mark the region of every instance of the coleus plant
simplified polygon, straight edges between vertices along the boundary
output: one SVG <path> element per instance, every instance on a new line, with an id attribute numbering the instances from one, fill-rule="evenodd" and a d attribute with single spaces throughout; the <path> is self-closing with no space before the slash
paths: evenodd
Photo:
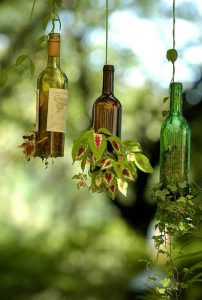
<path id="1" fill-rule="evenodd" d="M 28 162 L 33 157 L 35 157 L 35 145 L 42 142 L 48 138 L 46 137 L 39 141 L 36 141 L 36 135 L 34 131 L 33 131 L 31 135 L 25 135 L 23 136 L 24 142 L 19 146 L 17 147 L 23 148 L 23 153 L 25 154 L 25 158 Z M 47 161 L 45 162 L 46 166 L 48 164 Z M 47 158 L 48 160 L 48 157 Z"/>
<path id="2" fill-rule="evenodd" d="M 153 169 L 147 157 L 142 152 L 142 148 L 139 143 L 135 143 L 134 141 L 124 141 L 123 143 L 119 137 L 112 135 L 111 132 L 104 128 L 100 128 L 97 133 L 92 129 L 86 132 L 78 139 L 74 141 L 72 152 L 73 163 L 79 160 L 82 172 L 73 176 L 73 179 L 78 180 L 77 185 L 78 189 L 86 187 L 91 191 L 100 193 L 105 191 L 113 200 L 119 190 L 125 197 L 127 193 L 128 182 L 137 180 L 137 169 L 147 173 L 152 173 Z"/>
<path id="3" fill-rule="evenodd" d="M 35 134 L 34 132 L 30 135 L 25 135 L 23 136 L 24 142 L 19 146 L 17 147 L 23 148 L 23 153 L 25 154 L 25 158 L 28 162 L 34 155 L 35 151 L 35 145 L 36 141 Z"/>

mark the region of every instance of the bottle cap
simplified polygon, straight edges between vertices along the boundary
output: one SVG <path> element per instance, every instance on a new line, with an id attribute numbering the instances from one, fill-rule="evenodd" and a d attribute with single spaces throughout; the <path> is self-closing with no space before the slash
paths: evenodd
<path id="1" fill-rule="evenodd" d="M 183 87 L 182 83 L 178 82 L 171 82 L 170 84 L 170 88 L 175 88 L 182 89 Z"/>
<path id="2" fill-rule="evenodd" d="M 50 56 L 59 57 L 60 55 L 60 34 L 58 33 L 51 33 L 49 34 L 48 43 L 48 56 Z"/>
<path id="3" fill-rule="evenodd" d="M 114 65 L 105 65 L 104 64 L 103 71 L 107 71 L 105 70 L 110 71 L 114 72 L 115 70 Z"/>

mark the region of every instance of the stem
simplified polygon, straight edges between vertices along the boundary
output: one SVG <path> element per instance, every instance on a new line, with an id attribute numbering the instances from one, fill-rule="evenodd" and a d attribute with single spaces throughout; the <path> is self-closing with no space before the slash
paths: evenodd
<path id="1" fill-rule="evenodd" d="M 105 59 L 105 63 L 107 66 L 108 58 L 108 17 L 109 13 L 108 0 L 106 0 L 106 44 Z"/>
<path id="2" fill-rule="evenodd" d="M 33 14 L 35 8 L 36 0 L 33 0 L 32 10 L 31 11 L 30 18 L 30 22 L 31 22 Z"/>
<path id="3" fill-rule="evenodd" d="M 173 49 L 175 49 L 175 25 L 176 21 L 175 14 L 175 0 L 173 0 L 173 28 L 172 32 L 173 38 Z M 174 61 L 172 65 L 173 67 L 172 82 L 174 82 L 175 72 L 175 63 Z"/>

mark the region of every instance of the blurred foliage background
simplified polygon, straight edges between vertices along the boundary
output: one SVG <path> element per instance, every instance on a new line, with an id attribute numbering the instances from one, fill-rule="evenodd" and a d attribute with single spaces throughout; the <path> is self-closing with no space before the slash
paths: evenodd
<path id="1" fill-rule="evenodd" d="M 0 58 L 1 68 L 7 68 L 9 73 L 8 83 L 0 90 L 0 212 L 0 300 L 133 300 L 145 294 L 149 300 L 149 292 L 144 284 L 148 273 L 143 260 L 155 261 L 155 252 L 151 241 L 156 205 L 151 199 L 151 189 L 153 184 L 158 182 L 159 162 L 159 137 L 162 120 L 161 111 L 166 109 L 166 105 L 162 103 L 162 98 L 168 95 L 168 88 L 171 77 L 171 67 L 165 58 L 166 49 L 171 48 L 171 0 L 110 0 L 110 33 L 109 64 L 115 64 L 115 95 L 121 100 L 123 108 L 123 120 L 122 135 L 123 139 L 134 139 L 141 143 L 154 167 L 153 175 L 140 174 L 137 182 L 130 187 L 127 198 L 119 197 L 113 202 L 104 195 L 93 195 L 85 191 L 78 191 L 71 178 L 77 170 L 77 166 L 72 166 L 71 155 L 72 141 L 91 125 L 91 110 L 93 102 L 101 93 L 102 79 L 102 71 L 105 55 L 105 0 L 65 0 L 59 13 L 62 23 L 61 65 L 69 80 L 69 90 L 66 147 L 65 158 L 57 160 L 46 169 L 39 159 L 25 162 L 21 149 L 16 147 L 22 143 L 22 136 L 35 128 L 35 95 L 37 75 L 45 68 L 47 57 L 45 44 L 37 48 L 37 40 L 43 34 L 42 21 L 49 11 L 46 0 L 36 1 L 36 6 L 31 23 L 29 19 L 32 6 L 32 0 L 0 0 Z M 201 54 L 202 37 L 200 29 L 202 7 L 200 0 L 190 1 L 182 0 L 177 2 L 177 14 L 178 20 L 177 35 L 180 58 L 176 66 L 177 79 L 184 83 L 184 113 L 190 124 L 192 132 L 191 163 L 192 180 L 200 186 L 202 179 L 201 151 L 202 147 L 201 131 L 202 123 L 202 58 Z M 183 254 L 188 256 L 179 262 L 185 268 L 201 262 L 201 240 L 189 237 L 192 243 L 183 248 Z M 36 68 L 32 77 L 28 69 L 23 67 L 10 68 L 20 54 L 30 54 Z M 199 284 L 195 285 L 182 296 L 183 300 L 200 300 L 202 292 Z M 165 261 L 161 260 L 157 266 L 158 272 L 162 272 Z M 199 194 L 198 203 L 202 199 Z"/>

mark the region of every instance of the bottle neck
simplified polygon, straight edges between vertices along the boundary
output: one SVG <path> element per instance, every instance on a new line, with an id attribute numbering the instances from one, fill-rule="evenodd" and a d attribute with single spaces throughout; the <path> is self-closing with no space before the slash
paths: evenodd
<path id="1" fill-rule="evenodd" d="M 60 66 L 60 56 L 55 57 L 53 56 L 48 56 L 48 60 L 47 65 L 48 67 L 52 67 L 59 68 Z"/>
<path id="2" fill-rule="evenodd" d="M 113 95 L 114 91 L 114 66 L 110 65 L 105 65 L 103 69 L 103 83 L 102 94 L 104 94 Z"/>
<path id="3" fill-rule="evenodd" d="M 48 48 L 48 67 L 59 67 L 60 65 L 60 35 L 57 33 L 51 33 L 50 35 L 49 33 Z"/>
<path id="4" fill-rule="evenodd" d="M 182 84 L 180 83 L 174 82 L 170 84 L 170 111 L 172 115 L 177 115 L 182 114 Z"/>

